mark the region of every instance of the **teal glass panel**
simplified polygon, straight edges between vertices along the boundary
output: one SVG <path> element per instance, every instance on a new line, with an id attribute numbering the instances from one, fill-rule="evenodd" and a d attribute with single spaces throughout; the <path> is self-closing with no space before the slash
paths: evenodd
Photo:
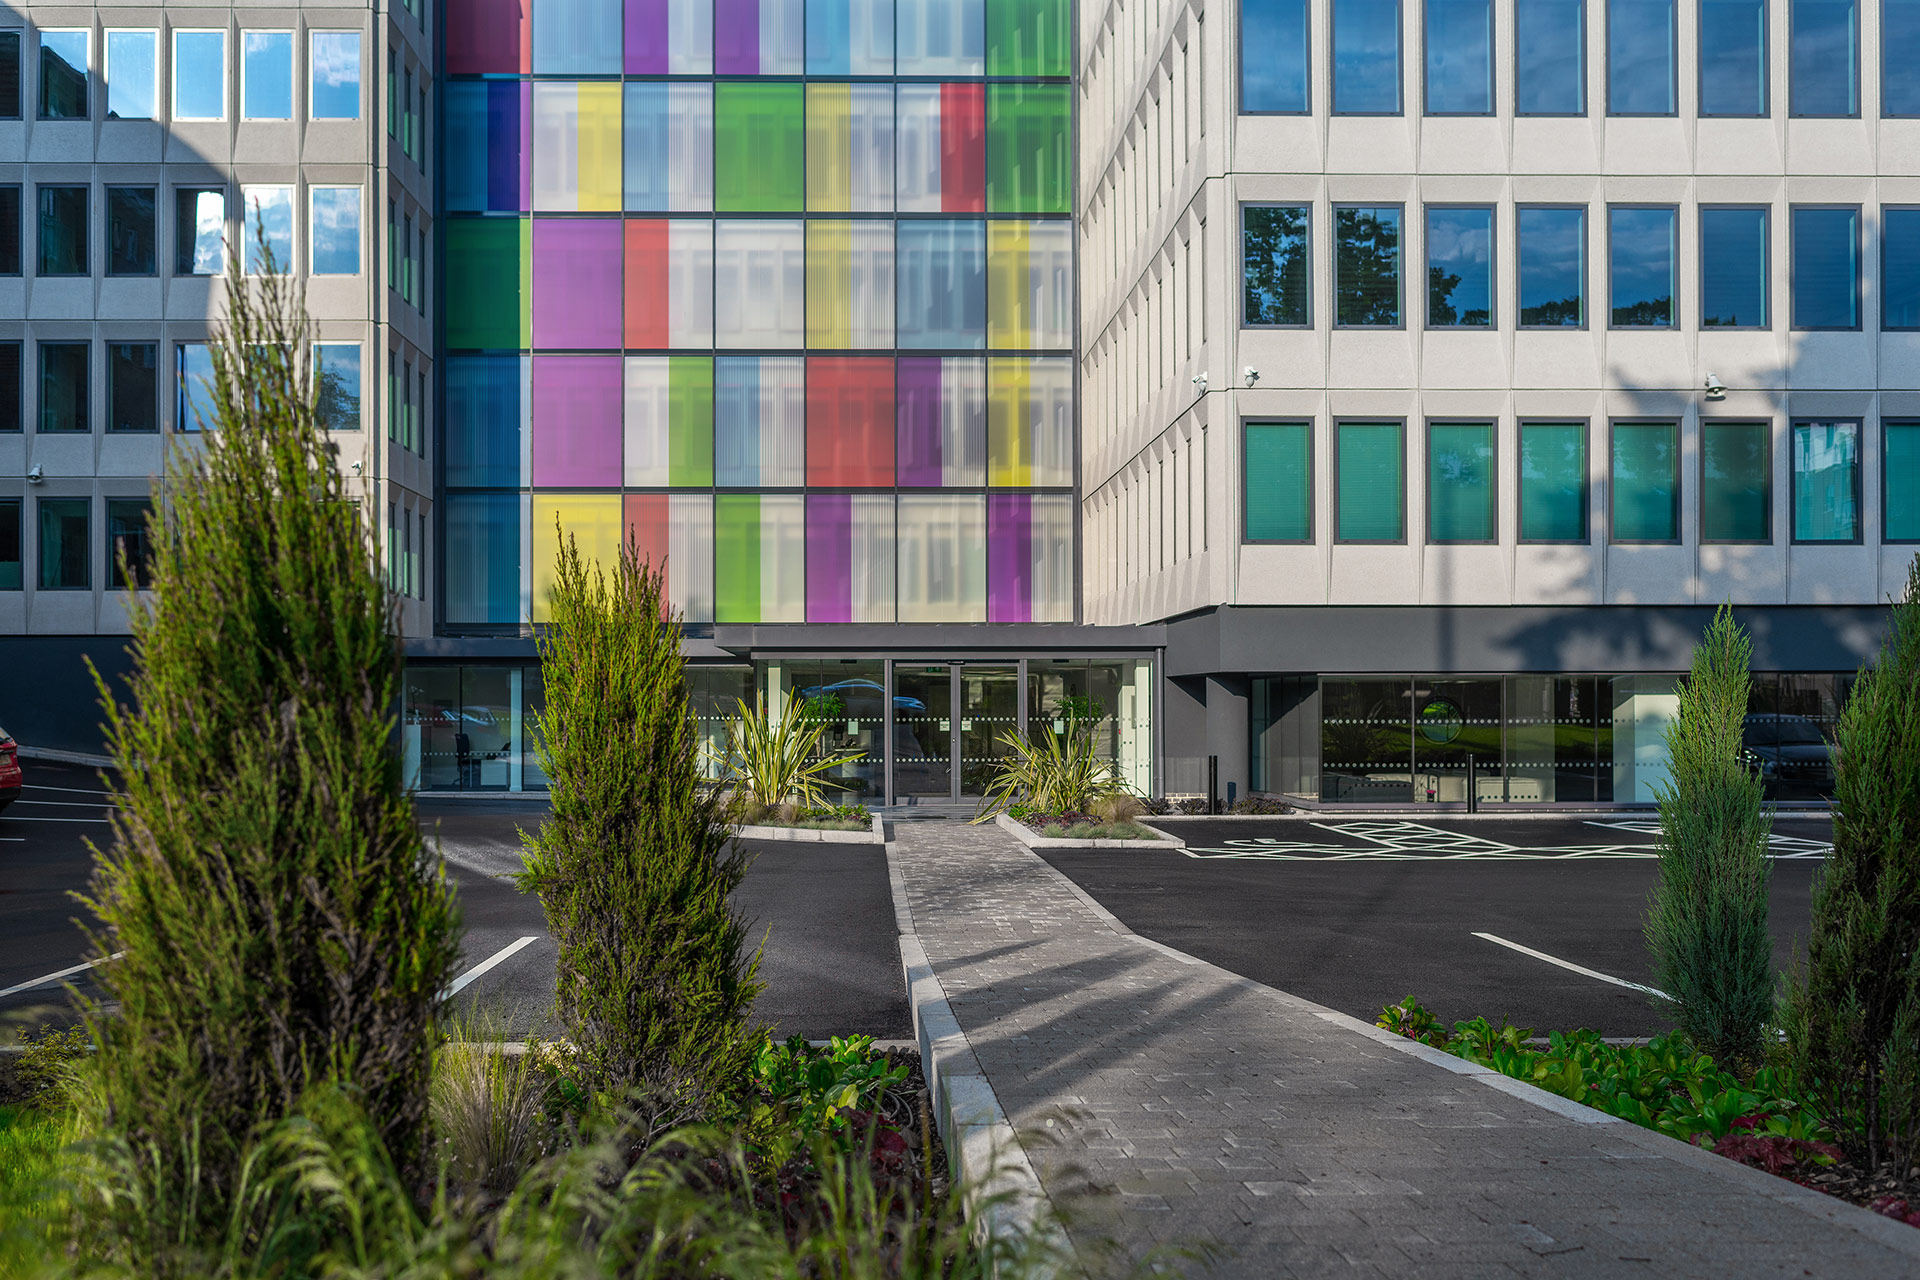
<path id="1" fill-rule="evenodd" d="M 1336 426 L 1337 538 L 1343 542 L 1397 542 L 1404 538 L 1405 455 L 1402 423 L 1348 423 Z"/>
<path id="2" fill-rule="evenodd" d="M 1519 424 L 1519 494 L 1520 540 L 1534 542 L 1586 542 L 1587 536 L 1588 488 L 1586 424 L 1577 422 L 1540 422 Z"/>
<path id="3" fill-rule="evenodd" d="M 1884 540 L 1890 542 L 1920 542 L 1920 423 L 1888 423 L 1885 428 L 1885 519 Z"/>
<path id="4" fill-rule="evenodd" d="M 1307 542 L 1312 540 L 1311 425 L 1307 423 L 1249 423 L 1245 427 L 1244 489 L 1246 542 Z"/>
<path id="5" fill-rule="evenodd" d="M 1729 423 L 1707 422 L 1702 424 L 1701 539 L 1705 542 L 1766 542 L 1770 532 L 1770 429 L 1767 423 Z"/>
<path id="6" fill-rule="evenodd" d="M 1616 542 L 1677 542 L 1678 452 L 1677 427 L 1670 423 L 1618 423 L 1612 428 L 1612 540 Z"/>
<path id="7" fill-rule="evenodd" d="M 1799 542 L 1854 542 L 1860 537 L 1859 500 L 1860 491 L 1859 424 L 1854 422 L 1795 422 L 1792 431 L 1794 541 Z"/>
<path id="8" fill-rule="evenodd" d="M 1428 427 L 1428 509 L 1430 542 L 1490 542 L 1496 538 L 1496 482 L 1494 437 L 1492 423 L 1431 423 Z"/>

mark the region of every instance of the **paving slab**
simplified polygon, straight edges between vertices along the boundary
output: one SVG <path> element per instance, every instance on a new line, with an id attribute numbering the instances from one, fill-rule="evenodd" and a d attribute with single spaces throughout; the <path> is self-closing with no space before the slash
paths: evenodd
<path id="1" fill-rule="evenodd" d="M 1221 1277 L 1507 1275 L 1527 1277 L 1913 1276 L 1920 1273 L 1920 1232 L 1624 1123 L 1540 1106 L 1546 1095 L 1380 1033 L 1353 1020 L 1134 935 L 1033 853 L 993 827 L 898 823 L 889 852 L 913 932 L 990 1087 L 1081 1256 L 1160 1257 L 1180 1273 Z"/>

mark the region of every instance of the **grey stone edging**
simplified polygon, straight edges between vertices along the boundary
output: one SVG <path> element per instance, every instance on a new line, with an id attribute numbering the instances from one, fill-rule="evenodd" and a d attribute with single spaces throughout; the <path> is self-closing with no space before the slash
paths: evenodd
<path id="1" fill-rule="evenodd" d="M 1120 936 L 1132 939 L 1184 965 L 1211 970 L 1230 984 L 1475 1081 L 1579 1124 L 1614 1126 L 1607 1135 L 1633 1144 L 1653 1157 L 1675 1160 L 1700 1172 L 1740 1185 L 1742 1189 L 1838 1226 L 1850 1228 L 1880 1244 L 1920 1260 L 1920 1229 L 1878 1215 L 1851 1203 L 1742 1164 L 1663 1133 L 1634 1124 L 1327 1007 L 1242 976 L 1131 930 L 1069 877 L 1036 856 L 1045 874 L 1052 876 Z"/>
<path id="2" fill-rule="evenodd" d="M 1041 837 L 1025 824 L 1002 812 L 995 817 L 996 824 L 1030 849 L 1181 849 L 1185 847 L 1185 841 L 1163 831 L 1159 839 L 1144 840 L 1134 839 L 1090 839 Z M 1150 825 L 1135 819 L 1139 826 Z"/>
<path id="3" fill-rule="evenodd" d="M 951 1170 L 967 1197 L 966 1210 L 977 1230 L 1001 1239 L 1023 1238 L 1039 1232 L 1053 1257 L 1077 1256 L 1052 1207 L 1051 1202 L 956 1017 L 914 927 L 912 911 L 892 841 L 885 844 L 901 959 L 925 1079 L 931 1095 L 934 1118 L 948 1153 Z M 981 1214 L 980 1201 L 992 1199 Z"/>
<path id="4" fill-rule="evenodd" d="M 737 838 L 777 841 L 870 844 L 884 844 L 882 820 L 878 815 L 872 815 L 872 825 L 869 831 L 852 831 L 780 826 L 740 824 L 733 827 L 732 832 Z"/>

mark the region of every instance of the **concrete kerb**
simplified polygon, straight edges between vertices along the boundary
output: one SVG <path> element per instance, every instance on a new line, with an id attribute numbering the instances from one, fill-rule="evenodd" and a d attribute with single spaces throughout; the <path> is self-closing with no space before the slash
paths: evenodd
<path id="1" fill-rule="evenodd" d="M 878 815 L 872 815 L 870 830 L 852 831 L 765 825 L 738 825 L 733 828 L 733 834 L 738 838 L 790 842 L 885 844 L 882 818 Z"/>
<path id="2" fill-rule="evenodd" d="M 885 843 L 902 963 L 923 1070 L 933 1102 L 934 1119 L 947 1150 L 952 1173 L 966 1190 L 968 1216 L 975 1218 L 975 1230 L 1000 1239 L 1026 1238 L 1040 1233 L 1046 1252 L 1058 1257 L 1076 1256 L 1037 1174 L 955 1016 L 915 930 L 911 908 L 892 841 Z"/>
<path id="3" fill-rule="evenodd" d="M 1122 839 L 1100 838 L 1096 839 L 1041 837 L 1025 824 L 1003 812 L 996 815 L 995 824 L 1031 849 L 1184 849 L 1186 844 L 1181 838 L 1162 832 L 1160 839 Z M 1137 825 L 1148 826 L 1143 821 Z"/>
<path id="4" fill-rule="evenodd" d="M 1036 855 L 1041 867 L 1106 923 L 1110 929 L 1179 963 L 1209 970 L 1231 984 L 1477 1082 L 1576 1123 L 1613 1126 L 1608 1135 L 1645 1150 L 1650 1157 L 1672 1159 L 1702 1173 L 1730 1182 L 1773 1202 L 1856 1231 L 1883 1245 L 1920 1260 L 1920 1229 L 1880 1216 L 1847 1202 L 1744 1165 L 1668 1135 L 1623 1120 L 1332 1009 L 1244 977 L 1134 932 L 1072 880 Z"/>

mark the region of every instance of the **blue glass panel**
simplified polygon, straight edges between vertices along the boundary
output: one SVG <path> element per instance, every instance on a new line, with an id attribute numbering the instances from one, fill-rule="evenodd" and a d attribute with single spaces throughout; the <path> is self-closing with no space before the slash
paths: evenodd
<path id="1" fill-rule="evenodd" d="M 1882 0 L 1882 26 L 1881 41 L 1883 61 L 1881 84 L 1882 114 L 1889 116 L 1920 116 L 1920 75 L 1913 74 L 1913 69 L 1920 66 L 1920 0 Z"/>
<path id="2" fill-rule="evenodd" d="M 358 119 L 360 112 L 361 45 L 359 31 L 316 31 L 311 33 L 310 114 L 315 119 Z"/>
<path id="3" fill-rule="evenodd" d="M 1580 115 L 1585 113 L 1585 0 L 1515 0 L 1515 111 L 1522 115 Z"/>
<path id="4" fill-rule="evenodd" d="M 446 620 L 454 624 L 512 624 L 520 622 L 520 543 L 521 501 L 517 494 L 448 494 L 444 499 L 446 545 L 459 551 L 444 557 Z"/>
<path id="5" fill-rule="evenodd" d="M 249 119 L 291 119 L 293 112 L 293 37 L 291 32 L 261 31 L 242 31 L 241 36 L 243 55 L 243 117 Z"/>
<path id="6" fill-rule="evenodd" d="M 449 357 L 445 363 L 446 390 L 445 429 L 446 485 L 457 486 L 515 487 L 520 484 L 521 435 L 525 412 L 523 396 L 524 358 L 517 355 Z"/>
<path id="7" fill-rule="evenodd" d="M 1400 52 L 1401 14 L 1399 0 L 1332 0 L 1333 84 L 1333 108 L 1336 113 L 1359 114 L 1398 114 L 1401 109 L 1400 86 Z"/>
<path id="8" fill-rule="evenodd" d="M 623 145 L 624 149 L 624 208 L 629 211 L 666 211 L 670 209 L 669 118 L 669 84 L 657 82 L 627 82 L 624 87 Z"/>
<path id="9" fill-rule="evenodd" d="M 538 74 L 593 75 L 620 75 L 623 61 L 621 0 L 541 0 L 533 6 L 532 69 Z"/>
<path id="10" fill-rule="evenodd" d="M 1791 210 L 1791 234 L 1792 326 L 1797 329 L 1851 329 L 1859 324 L 1859 210 L 1847 208 L 1795 208 Z"/>
<path id="11" fill-rule="evenodd" d="M 896 253 L 897 293 L 896 338 L 899 347 L 915 349 L 984 348 L 987 281 L 984 223 L 976 220 L 961 221 L 903 221 L 897 225 Z"/>
<path id="12" fill-rule="evenodd" d="M 1494 213 L 1491 207 L 1434 207 L 1427 209 L 1427 323 L 1429 327 L 1483 327 L 1491 325 L 1493 313 L 1492 243 Z"/>
<path id="13" fill-rule="evenodd" d="M 1767 114 L 1766 57 L 1767 0 L 1700 0 L 1700 108 L 1702 115 L 1727 116 L 1758 116 Z"/>
<path id="14" fill-rule="evenodd" d="M 1529 327 L 1577 327 L 1585 324 L 1585 210 L 1581 208 L 1522 207 L 1517 210 L 1519 324 Z"/>
<path id="15" fill-rule="evenodd" d="M 1800 116 L 1852 116 L 1858 113 L 1858 0 L 1790 0 L 1790 113 Z M 1912 78 L 1911 68 L 1901 71 L 1900 78 Z"/>
<path id="16" fill-rule="evenodd" d="M 1306 0 L 1241 0 L 1241 111 L 1307 114 L 1310 110 L 1308 15 Z"/>
<path id="17" fill-rule="evenodd" d="M 1702 297 L 1701 324 L 1705 327 L 1766 327 L 1769 322 L 1767 310 L 1769 259 L 1768 210 L 1763 207 L 1701 207 L 1700 214 Z"/>
<path id="18" fill-rule="evenodd" d="M 1920 329 L 1920 208 L 1888 208 L 1883 211 L 1882 237 L 1883 291 L 1883 326 L 1890 329 Z"/>
<path id="19" fill-rule="evenodd" d="M 1612 325 L 1619 327 L 1672 327 L 1676 318 L 1674 281 L 1677 210 L 1670 208 L 1640 208 L 1618 207 L 1609 209 L 1609 301 Z"/>
<path id="20" fill-rule="evenodd" d="M 1491 60 L 1492 34 L 1492 0 L 1426 0 L 1425 79 L 1425 109 L 1428 114 L 1490 114 L 1494 108 Z"/>
<path id="21" fill-rule="evenodd" d="M 1608 113 L 1618 115 L 1670 115 L 1675 113 L 1675 0 L 1608 0 Z"/>
<path id="22" fill-rule="evenodd" d="M 487 84 L 479 82 L 450 82 L 443 85 L 444 100 L 443 129 L 445 156 L 442 180 L 447 210 L 457 212 L 479 212 L 488 209 L 488 151 Z"/>

